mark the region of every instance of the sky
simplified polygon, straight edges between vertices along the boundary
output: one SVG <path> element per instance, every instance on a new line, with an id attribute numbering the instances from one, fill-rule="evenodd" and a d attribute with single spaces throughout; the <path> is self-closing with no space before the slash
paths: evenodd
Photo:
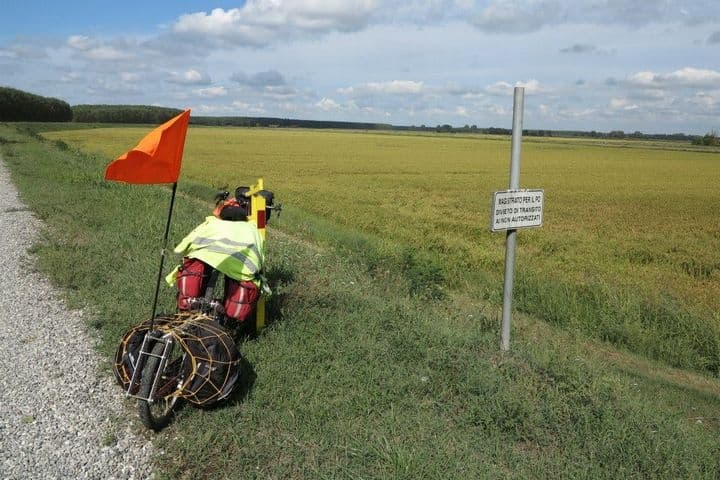
<path id="1" fill-rule="evenodd" d="M 245 0 L 152 0 L 148 1 L 0 0 L 0 84 L 77 104 L 143 104 L 192 109 L 193 115 L 273 117 L 435 126 L 442 125 L 512 128 L 513 87 L 525 87 L 524 127 L 531 129 L 703 134 L 720 129 L 720 0 Z"/>

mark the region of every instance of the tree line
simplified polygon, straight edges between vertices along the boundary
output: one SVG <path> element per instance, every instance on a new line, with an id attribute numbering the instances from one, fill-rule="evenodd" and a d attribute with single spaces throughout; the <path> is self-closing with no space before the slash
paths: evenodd
<path id="1" fill-rule="evenodd" d="M 74 122 L 91 123 L 115 123 L 138 124 L 161 124 L 183 112 L 182 110 L 175 108 L 139 105 L 76 105 L 72 107 Z"/>
<path id="2" fill-rule="evenodd" d="M 269 117 L 221 117 L 199 116 L 191 116 L 190 120 L 191 124 L 211 126 L 265 127 L 270 128 L 302 128 L 325 129 L 349 129 L 372 130 L 390 130 L 395 128 L 389 124 L 358 122 L 309 120 Z"/>
<path id="3" fill-rule="evenodd" d="M 536 137 L 552 137 L 571 138 L 576 137 L 606 139 L 635 139 L 658 140 L 689 141 L 698 144 L 711 144 L 712 138 L 717 138 L 717 134 L 709 134 L 702 137 L 680 133 L 666 134 L 647 134 L 639 131 L 627 132 L 616 130 L 608 132 L 588 131 L 562 130 L 532 129 L 523 129 L 523 136 Z M 433 126 L 391 126 L 395 130 L 446 133 L 474 133 L 490 135 L 503 135 L 508 136 L 512 135 L 512 130 L 508 128 L 492 127 L 481 128 L 475 125 L 469 126 L 457 127 L 447 124 Z"/>
<path id="4" fill-rule="evenodd" d="M 693 144 L 697 145 L 716 146 L 720 146 L 720 138 L 715 130 L 714 130 L 701 137 L 698 137 L 693 140 Z"/>
<path id="5" fill-rule="evenodd" d="M 65 122 L 73 120 L 73 112 L 70 106 L 67 102 L 55 98 L 45 97 L 9 87 L 0 87 L 0 121 L 32 121 L 55 122 Z"/>
<path id="6" fill-rule="evenodd" d="M 71 107 L 62 100 L 37 95 L 8 87 L 0 87 L 0 121 L 31 121 L 101 123 L 147 124 L 160 124 L 181 113 L 181 109 L 165 107 L 142 105 L 76 105 Z M 387 130 L 450 133 L 473 133 L 499 135 L 512 135 L 512 129 L 493 127 L 479 129 L 476 125 L 457 127 L 447 124 L 432 126 L 397 126 L 381 123 L 307 120 L 269 117 L 244 117 L 240 116 L 226 117 L 192 116 L 189 122 L 194 125 L 281 128 Z M 552 137 L 574 137 L 620 139 L 644 139 L 686 141 L 701 145 L 720 145 L 720 140 L 715 130 L 703 136 L 681 134 L 647 134 L 637 131 L 630 133 L 618 130 L 611 132 L 527 129 L 522 132 L 527 136 Z"/>
<path id="7" fill-rule="evenodd" d="M 181 113 L 180 109 L 153 106 L 133 105 L 78 105 L 72 107 L 73 113 L 73 121 L 87 123 L 124 123 L 131 124 L 135 123 L 154 124 L 162 123 Z M 363 129 L 367 130 L 392 129 L 392 125 L 370 123 L 335 121 L 322 121 L 267 117 L 247 117 L 235 116 L 231 117 L 199 116 L 192 115 L 190 121 L 191 125 L 281 128 L 348 129 Z"/>
<path id="8" fill-rule="evenodd" d="M 100 123 L 141 124 L 161 124 L 183 112 L 176 108 L 142 105 L 116 105 L 100 104 L 94 105 L 84 104 L 70 107 L 66 102 L 54 98 L 44 97 L 8 87 L 0 87 L 0 121 L 30 121 Z M 190 122 L 195 125 L 218 126 L 304 128 L 325 129 L 362 129 L 367 130 L 392 129 L 392 125 L 371 123 L 336 121 L 323 121 L 266 117 L 226 117 L 192 116 Z"/>

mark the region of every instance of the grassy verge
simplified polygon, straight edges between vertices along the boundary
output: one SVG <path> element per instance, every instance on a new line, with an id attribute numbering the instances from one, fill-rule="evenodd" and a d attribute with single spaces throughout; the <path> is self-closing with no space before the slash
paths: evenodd
<path id="1" fill-rule="evenodd" d="M 263 334 L 240 345 L 246 361 L 244 388 L 230 402 L 211 410 L 184 409 L 171 427 L 154 438 L 164 452 L 157 462 L 164 478 L 173 478 L 717 478 L 720 474 L 719 422 L 720 388 L 714 379 L 667 368 L 596 345 L 533 320 L 518 315 L 512 354 L 498 354 L 497 323 L 482 305 L 457 293 L 434 290 L 437 272 L 427 260 L 411 249 L 376 247 L 371 241 L 297 209 L 288 208 L 269 232 L 270 273 L 277 293 L 270 306 L 273 322 Z M 47 225 L 35 248 L 39 268 L 61 286 L 73 305 L 88 307 L 94 314 L 93 326 L 101 337 L 103 354 L 110 356 L 122 331 L 149 315 L 169 191 L 163 187 L 114 185 L 100 180 L 108 159 L 75 152 L 55 143 L 20 134 L 12 127 L 0 125 L 0 150 L 25 201 Z M 208 212 L 207 205 L 192 196 L 206 191 L 200 185 L 181 184 L 170 242 L 176 241 Z M 172 292 L 164 289 L 163 308 L 172 308 Z"/>
<path id="2" fill-rule="evenodd" d="M 582 285 L 573 285 L 561 282 L 526 271 L 520 271 L 516 282 L 517 308 L 567 330 L 575 330 L 589 336 L 638 353 L 646 357 L 660 360 L 671 366 L 712 372 L 716 377 L 720 369 L 720 317 L 709 312 L 702 316 L 693 312 L 671 296 L 663 295 L 651 300 L 636 296 L 625 290 L 599 282 Z"/>

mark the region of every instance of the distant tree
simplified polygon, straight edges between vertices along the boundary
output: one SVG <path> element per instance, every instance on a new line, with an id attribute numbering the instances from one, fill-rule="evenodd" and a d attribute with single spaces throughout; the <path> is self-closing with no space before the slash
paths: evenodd
<path id="1" fill-rule="evenodd" d="M 720 137 L 718 137 L 718 133 L 714 130 L 706 134 L 702 137 L 698 137 L 693 140 L 693 144 L 699 145 L 714 146 L 720 146 Z"/>
<path id="2" fill-rule="evenodd" d="M 498 135 L 510 135 L 512 134 L 512 130 L 505 128 L 491 127 L 487 129 L 487 133 L 489 134 Z"/>

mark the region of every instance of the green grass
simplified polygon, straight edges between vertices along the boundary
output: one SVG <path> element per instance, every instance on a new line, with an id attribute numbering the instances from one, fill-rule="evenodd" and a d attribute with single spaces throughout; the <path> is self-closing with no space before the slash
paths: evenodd
<path id="1" fill-rule="evenodd" d="M 185 408 L 170 428 L 153 438 L 164 453 L 157 459 L 163 478 L 717 478 L 720 474 L 719 426 L 720 388 L 715 378 L 678 370 L 594 343 L 565 328 L 569 319 L 545 323 L 516 313 L 512 354 L 498 353 L 496 309 L 466 290 L 431 288 L 441 275 L 424 256 L 433 250 L 418 249 L 412 242 L 384 245 L 373 232 L 362 233 L 300 204 L 290 205 L 269 229 L 269 274 L 277 292 L 270 305 L 272 324 L 262 335 L 239 346 L 245 359 L 243 387 L 230 402 L 211 410 Z M 162 187 L 113 184 L 100 180 L 109 157 L 82 153 L 17 133 L 13 126 L 0 125 L 1 151 L 26 202 L 48 225 L 35 249 L 39 268 L 61 286 L 73 305 L 89 308 L 108 361 L 123 330 L 148 316 L 170 190 Z M 180 186 L 170 243 L 174 243 L 208 212 L 208 197 L 197 198 L 211 190 L 188 178 Z M 533 296 L 539 283 L 523 273 L 525 295 Z M 568 294 L 559 282 L 548 295 L 556 299 Z M 266 179 L 266 185 L 287 202 L 286 192 Z M 164 289 L 163 308 L 172 308 L 172 291 Z M 577 302 L 582 306 L 596 301 L 589 297 Z M 617 298 L 619 308 L 628 308 L 624 299 Z"/>
<path id="2" fill-rule="evenodd" d="M 544 227 L 519 233 L 517 308 L 539 318 L 680 367 L 719 372 L 720 355 L 720 235 L 714 212 L 720 201 L 720 156 L 717 151 L 682 143 L 530 138 L 523 144 L 522 186 L 546 189 Z M 286 203 L 297 208 L 286 224 L 294 231 L 301 229 L 317 241 L 339 245 L 372 264 L 386 263 L 414 278 L 414 289 L 436 297 L 452 292 L 499 304 L 503 269 L 504 235 L 491 233 L 488 226 L 491 192 L 506 189 L 510 147 L 508 138 L 466 135 L 421 135 L 363 132 L 193 127 L 188 134 L 182 177 L 195 184 L 218 187 L 251 181 L 260 176 L 282 194 Z M 54 131 L 46 136 L 111 158 L 128 149 L 148 130 L 141 127 Z M 327 225 L 316 234 L 318 223 L 314 218 Z M 676 327 L 678 321 L 688 322 L 687 328 Z M 683 345 L 682 353 L 675 353 L 677 342 Z"/>

